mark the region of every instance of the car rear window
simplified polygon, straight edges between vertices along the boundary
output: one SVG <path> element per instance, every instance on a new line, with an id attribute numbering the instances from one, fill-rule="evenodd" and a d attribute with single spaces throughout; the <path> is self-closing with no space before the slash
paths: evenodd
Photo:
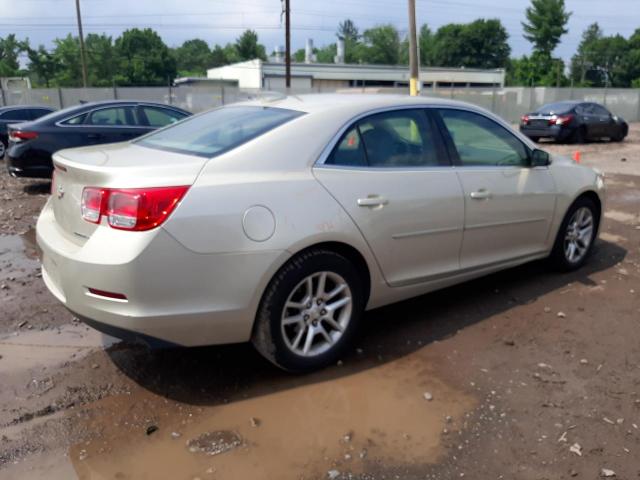
<path id="1" fill-rule="evenodd" d="M 207 157 L 211 157 L 221 154 L 253 139 L 293 119 L 302 116 L 304 112 L 272 107 L 242 106 L 230 106 L 216 109 L 211 111 L 185 120 L 179 123 L 145 136 L 134 142 L 140 145 L 152 148 Z"/>
<path id="2" fill-rule="evenodd" d="M 561 102 L 556 102 L 558 103 L 553 103 L 545 105 L 541 107 L 536 112 L 542 115 L 562 114 L 567 113 L 577 106 L 575 103 Z"/>

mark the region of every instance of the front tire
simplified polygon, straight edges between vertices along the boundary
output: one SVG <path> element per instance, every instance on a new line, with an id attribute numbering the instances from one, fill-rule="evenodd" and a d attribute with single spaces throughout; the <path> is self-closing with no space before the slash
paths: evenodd
<path id="1" fill-rule="evenodd" d="M 322 249 L 312 249 L 297 255 L 284 265 L 267 286 L 259 308 L 251 342 L 263 356 L 282 369 L 293 372 L 302 372 L 318 369 L 334 363 L 339 359 L 351 342 L 358 328 L 365 305 L 364 288 L 358 271 L 348 259 L 333 251 Z"/>
<path id="2" fill-rule="evenodd" d="M 559 229 L 550 259 L 555 268 L 562 271 L 572 271 L 582 267 L 587 260 L 592 251 L 600 220 L 600 213 L 593 201 L 586 197 L 581 197 L 574 202 L 569 209 Z"/>

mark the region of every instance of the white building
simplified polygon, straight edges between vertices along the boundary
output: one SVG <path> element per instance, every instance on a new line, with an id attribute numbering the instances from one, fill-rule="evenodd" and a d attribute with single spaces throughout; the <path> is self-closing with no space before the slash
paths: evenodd
<path id="1" fill-rule="evenodd" d="M 341 88 L 358 87 L 396 87 L 408 85 L 409 71 L 408 66 L 314 63 L 291 63 L 291 85 L 293 90 L 326 91 L 334 91 Z M 254 89 L 281 90 L 285 85 L 285 64 L 281 62 L 266 62 L 256 59 L 211 69 L 207 73 L 207 78 L 218 80 L 237 81 L 240 89 Z M 429 88 L 435 85 L 439 87 L 503 87 L 505 80 L 505 69 L 486 70 L 459 68 L 421 68 L 420 77 L 424 88 Z"/>

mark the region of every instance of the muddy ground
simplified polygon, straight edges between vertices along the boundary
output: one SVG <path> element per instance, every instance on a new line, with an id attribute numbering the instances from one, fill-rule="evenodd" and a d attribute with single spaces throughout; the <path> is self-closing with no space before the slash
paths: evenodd
<path id="1" fill-rule="evenodd" d="M 366 314 L 366 326 L 356 346 L 339 365 L 309 376 L 290 376 L 269 365 L 247 345 L 179 350 L 149 350 L 105 337 L 79 323 L 48 294 L 40 278 L 32 226 L 50 188 L 47 182 L 9 179 L 0 163 L 0 462 L 0 479 L 283 479 L 351 478 L 374 479 L 594 479 L 613 472 L 619 480 L 640 477 L 640 125 L 636 125 L 624 144 L 595 143 L 579 147 L 583 162 L 605 170 L 610 191 L 602 234 L 589 265 L 573 274 L 556 274 L 540 261 Z M 575 146 L 544 145 L 551 151 L 573 154 Z"/>

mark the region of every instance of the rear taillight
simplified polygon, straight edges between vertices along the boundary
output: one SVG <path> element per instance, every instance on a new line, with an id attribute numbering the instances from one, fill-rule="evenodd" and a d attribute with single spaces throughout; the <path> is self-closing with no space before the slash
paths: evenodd
<path id="1" fill-rule="evenodd" d="M 555 119 L 555 124 L 558 125 L 564 125 L 568 124 L 574 119 L 574 115 L 570 114 L 566 115 L 557 116 Z"/>
<path id="2" fill-rule="evenodd" d="M 81 211 L 83 219 L 92 223 L 100 223 L 104 208 L 104 199 L 106 191 L 107 190 L 98 188 L 88 187 L 83 190 L 81 202 Z"/>
<path id="3" fill-rule="evenodd" d="M 83 191 L 81 206 L 82 218 L 92 223 L 100 223 L 103 216 L 107 218 L 108 224 L 113 228 L 125 230 L 140 231 L 150 230 L 160 225 L 165 221 L 188 190 L 189 186 L 180 186 L 176 187 L 164 187 L 133 189 L 104 189 L 92 187 L 86 187 Z"/>
<path id="4" fill-rule="evenodd" d="M 34 132 L 24 131 L 11 131 L 9 134 L 9 139 L 10 141 L 18 143 L 22 141 L 30 140 L 34 139 L 38 137 L 38 133 Z"/>
<path id="5" fill-rule="evenodd" d="M 528 124 L 530 119 L 528 115 L 525 115 L 521 117 L 521 122 L 523 125 L 527 125 Z"/>

